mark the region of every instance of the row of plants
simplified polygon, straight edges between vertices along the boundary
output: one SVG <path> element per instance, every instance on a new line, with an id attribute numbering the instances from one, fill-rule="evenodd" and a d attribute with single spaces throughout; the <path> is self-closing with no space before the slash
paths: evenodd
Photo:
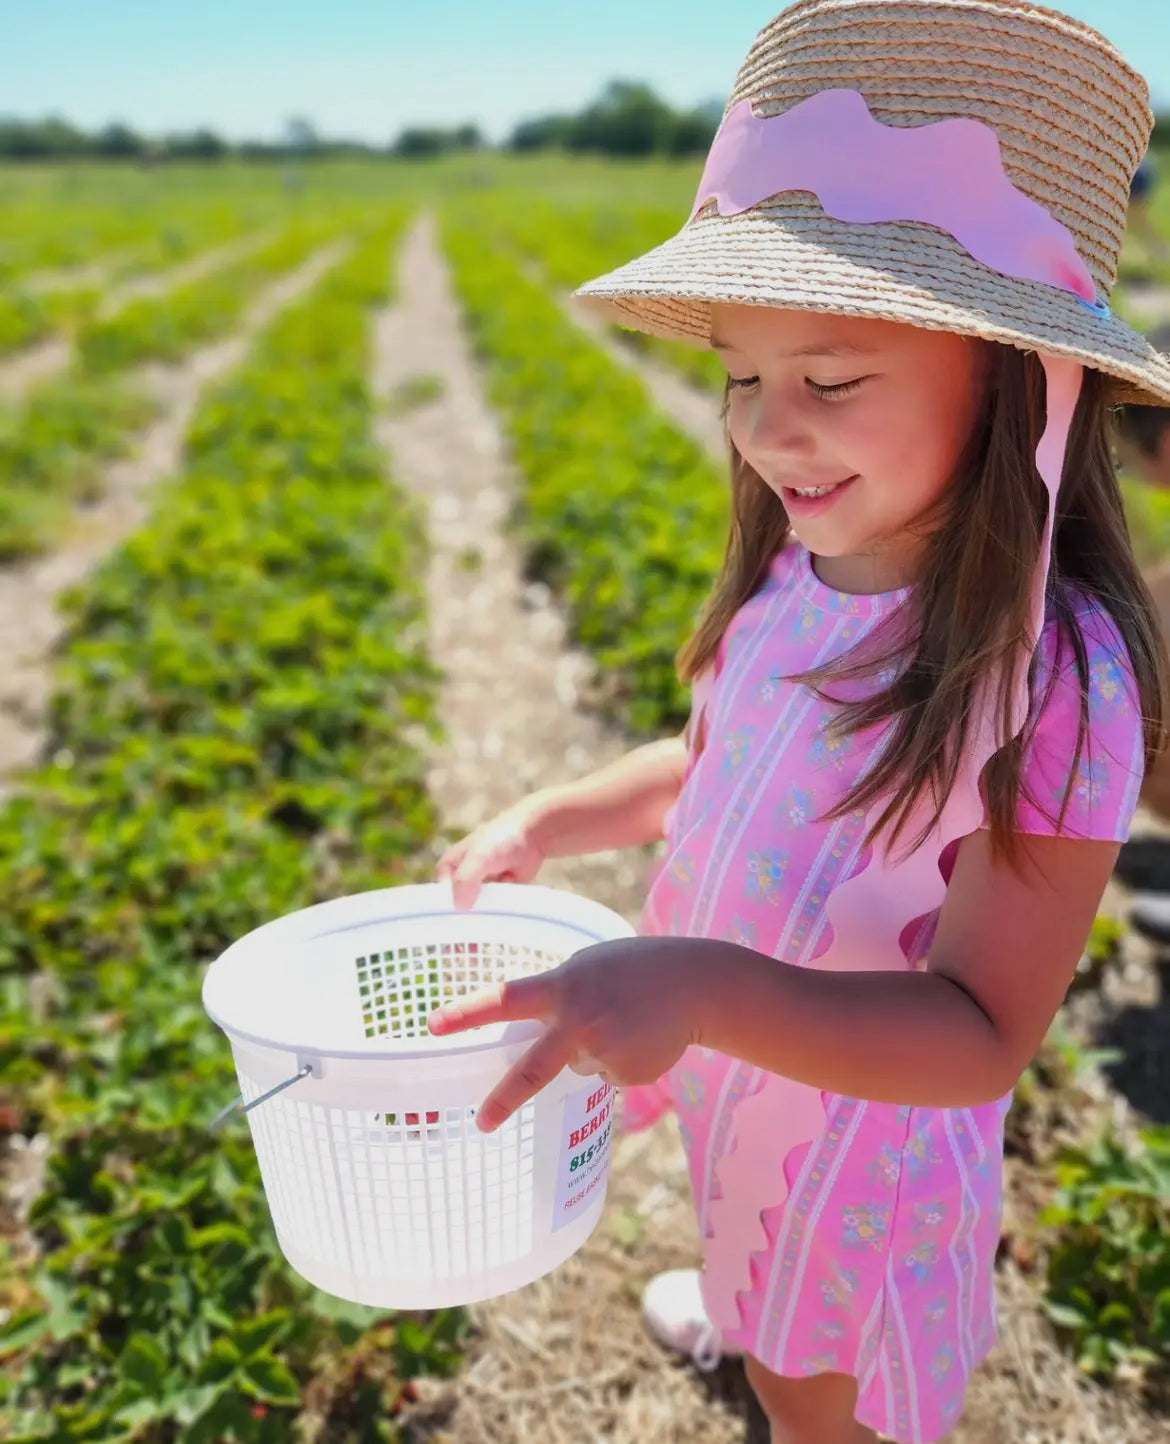
<path id="1" fill-rule="evenodd" d="M 1088 1047 L 1060 1015 L 1038 1055 L 1018 1084 L 1007 1125 L 1006 1148 L 1044 1178 L 1050 1195 L 1030 1234 L 1006 1238 L 1007 1250 L 1026 1271 L 1042 1268 L 1045 1313 L 1084 1372 L 1107 1380 L 1119 1374 L 1145 1379 L 1153 1403 L 1165 1404 L 1170 1383 L 1170 1129 L 1155 1125 L 1142 1129 L 1135 1140 L 1122 1140 L 1110 1126 L 1085 1128 L 1084 1117 L 1101 1118 L 1090 1088 L 1090 1076 L 1122 1061 L 1118 1050 Z M 1102 969 L 1117 962 L 1121 928 L 1116 922 L 1100 917 L 1094 927 L 1076 988 L 1100 987 Z M 1089 1137 L 1079 1146 L 1055 1147 L 1053 1139 L 1072 1131 Z"/>
<path id="2" fill-rule="evenodd" d="M 97 167 L 54 178 L 44 173 L 0 169 L 0 206 L 5 218 L 0 243 L 0 284 L 9 284 L 33 273 L 42 276 L 108 261 L 113 278 L 172 265 L 284 218 L 288 210 L 278 187 L 260 181 L 248 193 L 232 194 L 206 177 L 172 178 Z"/>
<path id="3" fill-rule="evenodd" d="M 71 335 L 94 319 L 103 302 L 103 289 L 129 278 L 169 269 L 203 251 L 210 251 L 243 237 L 241 218 L 217 208 L 209 216 L 194 218 L 183 228 L 163 224 L 153 231 L 144 231 L 141 216 L 134 221 L 135 244 L 109 253 L 110 263 L 100 285 L 89 280 L 82 284 L 71 270 L 43 273 L 35 285 L 0 276 L 0 357 L 14 353 L 56 333 Z M 100 249 L 87 260 L 100 264 L 105 253 Z"/>
<path id="4" fill-rule="evenodd" d="M 5 356 L 56 332 L 70 333 L 91 320 L 102 304 L 102 289 L 136 277 L 172 268 L 200 254 L 239 240 L 251 232 L 306 226 L 286 205 L 274 204 L 270 198 L 254 198 L 249 205 L 231 204 L 208 187 L 179 204 L 166 194 L 152 195 L 145 204 L 68 207 L 55 197 L 6 209 L 4 237 L 0 237 L 0 356 Z M 78 268 L 95 264 L 105 269 L 100 285 L 73 275 Z M 36 282 L 27 283 L 29 273 L 36 273 Z"/>
<path id="5" fill-rule="evenodd" d="M 1150 573 L 1163 563 L 1170 554 L 1170 494 L 1143 481 L 1122 473 L 1122 486 L 1129 529 L 1139 564 Z"/>
<path id="6" fill-rule="evenodd" d="M 116 256 L 100 284 L 74 284 L 68 271 L 60 273 L 61 285 L 51 284 L 51 274 L 42 285 L 22 284 L 19 279 L 0 288 L 0 358 L 30 346 L 54 333 L 73 336 L 85 327 L 100 336 L 110 323 L 97 320 L 105 300 L 103 289 L 130 278 L 170 269 L 202 251 L 211 251 L 242 238 L 235 225 L 227 228 L 221 218 L 218 227 L 202 229 L 195 227 L 179 233 L 168 231 Z M 136 303 L 133 309 L 150 306 L 146 300 Z M 195 286 L 177 292 L 184 297 Z"/>
<path id="7" fill-rule="evenodd" d="M 444 218 L 445 245 L 474 345 L 485 369 L 490 395 L 504 422 L 524 482 L 519 514 L 531 573 L 550 584 L 566 601 L 574 638 L 595 654 L 609 687 L 612 703 L 633 731 L 649 734 L 682 724 L 688 709 L 688 696 L 677 680 L 674 658 L 707 594 L 722 555 L 727 529 L 727 488 L 717 468 L 700 447 L 657 412 L 639 378 L 612 360 L 577 328 L 543 287 L 529 278 L 508 245 L 493 244 L 489 220 L 471 206 L 447 209 Z"/>
<path id="8" fill-rule="evenodd" d="M 1121 1370 L 1144 1375 L 1163 1404 L 1170 1398 L 1170 1127 L 1148 1126 L 1134 1145 L 1109 1132 L 1081 1148 L 1066 1151 L 1057 1162 L 1057 1191 L 1041 1219 L 1049 1240 L 1046 1250 L 1046 1311 L 1086 1372 L 1106 1379 Z"/>
<path id="9" fill-rule="evenodd" d="M 0 564 L 45 552 L 60 535 L 64 520 L 73 506 L 94 499 L 100 494 L 105 466 L 127 451 L 132 439 L 158 410 L 154 400 L 112 378 L 93 379 L 75 371 L 35 389 L 23 407 L 0 409 Z"/>
<path id="10" fill-rule="evenodd" d="M 0 292 L 0 358 L 27 347 L 55 332 L 68 332 L 94 313 L 100 300 L 100 292 L 89 287 L 35 292 L 12 287 Z"/>
<path id="11" fill-rule="evenodd" d="M 199 345 L 224 337 L 236 328 L 258 289 L 274 278 L 296 267 L 337 232 L 333 225 L 301 223 L 238 260 L 199 279 L 156 296 L 143 297 L 118 309 L 114 315 L 96 318 L 82 328 L 77 343 L 79 361 L 84 370 L 102 376 L 144 361 L 174 362 Z"/>
<path id="12" fill-rule="evenodd" d="M 189 286 L 135 303 L 108 320 L 94 320 L 79 338 L 77 358 L 68 372 L 35 388 L 25 404 L 0 410 L 0 563 L 43 553 L 55 543 L 72 508 L 99 496 L 106 465 L 128 451 L 136 435 L 158 410 L 152 397 L 116 372 L 148 357 L 175 362 L 191 349 L 232 330 L 260 287 L 292 268 L 337 231 L 298 226 L 242 261 Z"/>
<path id="13" fill-rule="evenodd" d="M 523 206 L 499 205 L 488 220 L 493 235 L 513 245 L 533 265 L 539 267 L 550 285 L 565 292 L 618 267 L 666 241 L 680 229 L 686 217 L 675 208 L 661 205 L 586 204 L 568 205 L 536 200 Z M 722 394 L 728 373 L 717 353 L 708 349 L 617 328 L 618 339 L 633 353 L 650 355 L 668 364 L 699 389 Z"/>
<path id="14" fill-rule="evenodd" d="M 236 1089 L 227 1043 L 200 1007 L 201 965 L 259 922 L 332 895 L 418 878 L 436 825 L 419 747 L 436 728 L 434 670 L 425 655 L 424 536 L 416 505 L 386 479 L 369 388 L 371 308 L 386 298 L 398 215 L 379 224 L 310 296 L 274 324 L 240 372 L 204 399 L 189 432 L 185 472 L 160 494 L 154 519 L 67 600 L 69 633 L 57 666 L 47 766 L 26 776 L 0 816 L 0 988 L 0 1115 L 12 1131 L 51 1139 L 46 1178 L 28 1224 L 35 1251 L 12 1239 L 0 1281 L 0 1433 L 8 1440 L 215 1444 L 394 1439 L 394 1413 L 413 1373 L 454 1366 L 462 1316 L 401 1319 L 346 1305 L 309 1287 L 284 1265 L 275 1244 L 246 1125 L 210 1135 L 206 1124 Z"/>

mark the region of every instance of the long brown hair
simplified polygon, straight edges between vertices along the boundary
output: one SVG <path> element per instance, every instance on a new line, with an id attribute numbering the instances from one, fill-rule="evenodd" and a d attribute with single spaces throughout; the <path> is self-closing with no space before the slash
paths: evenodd
<path id="1" fill-rule="evenodd" d="M 1002 743 L 983 774 L 993 847 L 1002 856 L 1017 857 L 1016 815 L 1022 792 L 1022 757 L 1038 711 L 1036 696 L 1025 732 L 1009 742 L 1011 708 L 1030 625 L 1029 595 L 1047 508 L 1046 492 L 1034 462 L 1045 422 L 1045 377 L 1039 358 L 1011 347 L 982 342 L 989 348 L 987 397 L 937 524 L 925 540 L 922 568 L 909 602 L 911 626 L 893 629 L 879 650 L 853 654 L 798 678 L 832 701 L 832 681 L 870 676 L 896 663 L 894 680 L 859 701 L 841 701 L 832 728 L 843 735 L 888 722 L 890 734 L 871 768 L 829 816 L 882 802 L 872 835 L 887 832 L 891 845 L 900 838 L 920 797 L 930 798 L 934 822 L 952 792 L 979 693 L 996 676 L 996 723 Z M 1086 369 L 1058 498 L 1049 592 L 1063 637 L 1072 648 L 1082 691 L 1080 735 L 1061 814 L 1071 795 L 1088 722 L 1088 661 L 1076 618 L 1076 595 L 1091 597 L 1113 619 L 1128 651 L 1144 722 L 1147 767 L 1163 746 L 1166 660 L 1155 608 L 1133 557 L 1113 455 L 1113 423 L 1102 373 Z M 791 528 L 781 500 L 731 445 L 732 519 L 724 566 L 696 630 L 679 655 L 680 676 L 690 682 L 709 666 L 735 613 L 759 588 Z M 1035 693 L 1034 662 L 1029 678 Z"/>

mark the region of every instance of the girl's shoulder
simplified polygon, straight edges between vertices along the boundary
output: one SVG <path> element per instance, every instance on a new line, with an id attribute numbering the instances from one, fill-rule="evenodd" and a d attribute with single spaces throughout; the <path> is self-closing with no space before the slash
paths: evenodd
<path id="1" fill-rule="evenodd" d="M 1125 638 L 1116 620 L 1101 600 L 1076 588 L 1066 587 L 1058 598 L 1050 597 L 1046 610 L 1045 624 L 1037 649 L 1037 677 L 1048 688 L 1075 681 L 1077 693 L 1109 677 L 1115 685 L 1108 689 L 1110 699 L 1127 700 L 1135 711 L 1141 712 L 1134 672 Z"/>
<path id="2" fill-rule="evenodd" d="M 1145 771 L 1145 727 L 1135 675 L 1123 634 L 1107 608 L 1097 599 L 1070 589 L 1061 596 L 1062 606 L 1050 600 L 1045 627 L 1038 646 L 1031 725 L 1025 737 L 1019 826 L 1022 832 L 1122 841 L 1128 834 Z"/>

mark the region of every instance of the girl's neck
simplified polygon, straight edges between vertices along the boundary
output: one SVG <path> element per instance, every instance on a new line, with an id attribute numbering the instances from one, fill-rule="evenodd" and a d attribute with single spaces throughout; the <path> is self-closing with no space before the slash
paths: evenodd
<path id="1" fill-rule="evenodd" d="M 919 569 L 919 548 L 875 548 L 855 555 L 828 557 L 810 553 L 811 563 L 816 576 L 827 586 L 842 593 L 856 595 L 875 595 L 893 592 L 909 587 L 917 580 Z"/>

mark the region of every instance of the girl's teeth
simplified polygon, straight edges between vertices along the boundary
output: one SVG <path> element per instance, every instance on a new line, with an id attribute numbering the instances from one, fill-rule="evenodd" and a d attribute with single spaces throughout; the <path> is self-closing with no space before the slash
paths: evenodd
<path id="1" fill-rule="evenodd" d="M 794 488 L 793 490 L 799 495 L 809 497 L 815 497 L 824 495 L 836 488 L 836 483 L 829 484 L 810 488 Z"/>

